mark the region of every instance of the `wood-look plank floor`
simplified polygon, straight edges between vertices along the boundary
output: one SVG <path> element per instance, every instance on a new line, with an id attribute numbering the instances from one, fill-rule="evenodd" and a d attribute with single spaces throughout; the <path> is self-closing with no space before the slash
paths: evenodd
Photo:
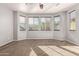
<path id="1" fill-rule="evenodd" d="M 27 40 L 25 40 L 14 42 L 11 43 L 2 47 L 0 47 L 0 56 L 79 56 L 79 46 L 76 45 L 68 42 L 66 41 L 62 41 L 51 39 L 42 39 L 44 40 L 38 39 L 40 40 L 32 39 L 34 40 L 29 39 Z"/>

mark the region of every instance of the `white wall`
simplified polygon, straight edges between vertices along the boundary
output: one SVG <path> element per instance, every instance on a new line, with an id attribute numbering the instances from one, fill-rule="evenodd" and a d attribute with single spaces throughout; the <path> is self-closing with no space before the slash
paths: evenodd
<path id="1" fill-rule="evenodd" d="M 74 43 L 78 45 L 79 45 L 79 4 L 73 7 L 67 12 L 67 41 Z M 69 14 L 68 14 L 70 11 L 74 11 L 72 10 L 76 10 L 76 19 L 77 27 L 76 31 L 70 31 L 69 26 Z"/>
<path id="2" fill-rule="evenodd" d="M 0 46 L 1 46 L 13 41 L 13 16 L 12 11 L 1 5 L 0 6 Z"/>
<path id="3" fill-rule="evenodd" d="M 52 39 L 53 37 L 53 31 L 28 31 L 28 39 Z"/>

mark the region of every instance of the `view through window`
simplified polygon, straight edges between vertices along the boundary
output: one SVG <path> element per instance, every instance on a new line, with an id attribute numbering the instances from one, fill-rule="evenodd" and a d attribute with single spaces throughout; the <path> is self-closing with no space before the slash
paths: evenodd
<path id="1" fill-rule="evenodd" d="M 26 26 L 25 17 L 21 16 L 19 18 L 19 25 L 20 31 L 25 31 L 26 30 Z"/>
<path id="2" fill-rule="evenodd" d="M 32 17 L 34 18 L 29 18 L 29 31 L 50 31 L 51 29 L 50 28 L 50 24 L 51 18 L 43 17 L 39 18 L 39 17 L 36 18 Z"/>
<path id="3" fill-rule="evenodd" d="M 59 31 L 60 29 L 60 16 L 55 16 L 54 19 L 54 31 Z"/>
<path id="4" fill-rule="evenodd" d="M 70 30 L 74 31 L 75 29 L 76 31 L 76 11 L 74 9 L 70 14 Z"/>

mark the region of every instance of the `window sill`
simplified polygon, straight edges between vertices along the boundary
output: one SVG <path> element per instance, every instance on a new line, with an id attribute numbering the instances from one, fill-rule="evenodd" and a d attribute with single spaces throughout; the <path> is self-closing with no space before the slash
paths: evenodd
<path id="1" fill-rule="evenodd" d="M 68 30 L 71 31 L 77 31 L 75 30 Z"/>
<path id="2" fill-rule="evenodd" d="M 59 30 L 53 30 L 56 31 L 61 31 Z"/>

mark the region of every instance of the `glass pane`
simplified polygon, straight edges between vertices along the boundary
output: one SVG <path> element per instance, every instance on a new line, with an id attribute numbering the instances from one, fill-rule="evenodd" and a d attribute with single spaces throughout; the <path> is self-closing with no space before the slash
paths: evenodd
<path id="1" fill-rule="evenodd" d="M 46 30 L 46 22 L 45 18 L 40 18 L 41 22 L 41 30 L 44 31 Z"/>
<path id="2" fill-rule="evenodd" d="M 34 24 L 37 25 L 39 24 L 39 18 L 34 18 Z"/>
<path id="3" fill-rule="evenodd" d="M 76 12 L 74 10 L 71 14 L 70 12 L 70 30 L 76 30 Z"/>
<path id="4" fill-rule="evenodd" d="M 41 18 L 41 22 L 43 23 L 47 22 L 45 20 L 45 18 Z"/>
<path id="5" fill-rule="evenodd" d="M 25 18 L 25 17 L 20 16 L 19 19 L 19 25 L 20 31 L 25 31 L 26 29 Z"/>
<path id="6" fill-rule="evenodd" d="M 55 31 L 59 31 L 60 29 L 60 16 L 56 16 L 55 18 L 54 16 L 54 29 Z"/>
<path id="7" fill-rule="evenodd" d="M 29 18 L 29 31 L 33 30 L 33 18 Z"/>
<path id="8" fill-rule="evenodd" d="M 71 28 L 69 29 L 73 30 L 76 30 L 76 22 L 75 21 L 71 21 Z"/>
<path id="9" fill-rule="evenodd" d="M 34 31 L 36 31 L 40 30 L 39 18 L 33 18 L 34 22 Z"/>
<path id="10" fill-rule="evenodd" d="M 50 23 L 51 18 L 46 18 L 46 31 L 50 31 L 51 29 L 50 30 L 50 25 L 51 21 Z"/>
<path id="11" fill-rule="evenodd" d="M 33 25 L 33 18 L 29 18 L 29 25 Z"/>
<path id="12" fill-rule="evenodd" d="M 29 18 L 29 31 L 36 31 L 40 30 L 39 18 Z"/>
<path id="13" fill-rule="evenodd" d="M 20 29 L 20 31 L 25 31 L 25 24 L 24 23 L 20 23 L 20 27 L 19 25 Z"/>
<path id="14" fill-rule="evenodd" d="M 25 23 L 25 17 L 20 16 L 19 19 L 19 23 Z"/>

